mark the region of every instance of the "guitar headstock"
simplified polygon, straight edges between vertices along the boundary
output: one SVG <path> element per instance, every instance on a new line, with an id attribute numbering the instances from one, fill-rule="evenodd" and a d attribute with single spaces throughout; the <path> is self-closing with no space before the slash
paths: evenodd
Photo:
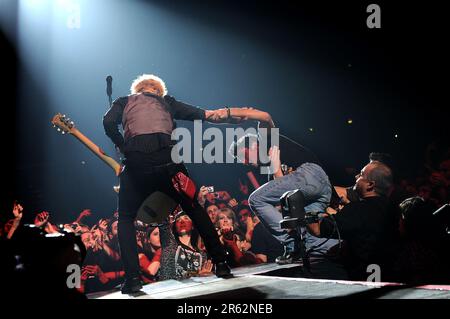
<path id="1" fill-rule="evenodd" d="M 51 122 L 53 125 L 53 127 L 57 127 L 58 129 L 57 130 L 61 132 L 63 134 L 68 133 L 72 133 L 75 128 L 74 122 L 70 120 L 71 119 L 65 116 L 67 115 L 63 115 L 59 113 L 58 113 L 52 118 Z"/>

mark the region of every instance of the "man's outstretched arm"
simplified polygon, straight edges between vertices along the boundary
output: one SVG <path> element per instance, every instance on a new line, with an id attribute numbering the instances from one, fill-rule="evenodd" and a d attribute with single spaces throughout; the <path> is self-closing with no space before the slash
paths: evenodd
<path id="1" fill-rule="evenodd" d="M 263 127 L 275 127 L 274 123 L 269 113 L 257 109 L 245 107 L 240 108 L 236 107 L 230 108 L 223 108 L 216 110 L 209 110 L 205 111 L 205 120 L 215 123 L 238 123 L 245 120 L 256 120 L 261 122 Z"/>

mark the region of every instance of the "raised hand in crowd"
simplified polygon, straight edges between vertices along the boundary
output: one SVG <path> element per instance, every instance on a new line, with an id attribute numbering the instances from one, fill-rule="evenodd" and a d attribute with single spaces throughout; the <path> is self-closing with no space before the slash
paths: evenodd
<path id="1" fill-rule="evenodd" d="M 48 221 L 49 217 L 50 216 L 48 212 L 44 211 L 36 215 L 34 222 L 34 225 L 37 227 L 41 227 L 45 225 Z"/>
<path id="2" fill-rule="evenodd" d="M 68 224 L 64 224 L 64 230 L 70 232 L 74 233 L 78 233 L 78 234 L 82 233 L 82 229 L 80 225 L 79 224 L 74 222 L 75 223 Z"/>
<path id="3" fill-rule="evenodd" d="M 103 250 L 103 233 L 98 226 L 99 225 L 95 225 L 91 228 L 90 232 L 92 237 L 92 240 L 91 247 L 93 251 Z"/>
<path id="4" fill-rule="evenodd" d="M 197 199 L 200 205 L 203 207 L 205 206 L 207 196 L 208 192 L 209 194 L 208 187 L 204 186 L 201 186 L 198 193 Z"/>
<path id="5" fill-rule="evenodd" d="M 243 196 L 248 197 L 249 193 L 249 188 L 247 184 L 246 183 L 242 183 L 241 179 L 240 178 L 238 179 L 239 183 L 239 189 L 242 195 L 245 195 Z"/>
<path id="6" fill-rule="evenodd" d="M 237 206 L 238 206 L 239 203 L 238 202 L 235 198 L 231 198 L 228 202 L 228 206 L 231 208 L 233 208 Z"/>
<path id="7" fill-rule="evenodd" d="M 45 232 L 49 234 L 55 233 L 59 232 L 58 228 L 49 221 L 50 215 L 47 211 L 42 211 L 41 213 L 37 214 L 34 221 L 34 225 L 37 227 L 44 229 Z"/>
<path id="8" fill-rule="evenodd" d="M 105 231 L 102 230 L 98 224 L 92 227 L 91 232 L 92 235 L 92 239 L 94 243 L 92 247 L 93 251 L 103 250 L 109 257 L 116 261 L 120 259 L 120 255 L 113 249 L 108 245 L 109 239 L 109 238 Z"/>
<path id="9" fill-rule="evenodd" d="M 253 232 L 255 227 L 259 222 L 259 219 L 256 217 L 252 217 L 250 214 L 246 219 L 245 221 L 246 225 L 246 233 L 245 235 L 246 241 L 251 242 L 253 236 Z"/>
<path id="10" fill-rule="evenodd" d="M 75 223 L 81 223 L 81 220 L 84 218 L 92 215 L 92 213 L 90 209 L 84 209 L 84 210 L 80 212 L 79 216 L 77 218 L 74 222 Z"/>
<path id="11" fill-rule="evenodd" d="M 99 223 L 98 221 L 98 225 L 99 229 L 103 232 L 106 232 L 107 230 L 109 221 L 106 219 L 100 219 Z"/>
<path id="12" fill-rule="evenodd" d="M 23 208 L 20 204 L 15 201 L 13 205 L 13 209 L 12 212 L 14 216 L 14 219 L 9 220 L 5 226 L 5 230 L 7 233 L 6 237 L 7 239 L 11 239 L 15 231 L 18 227 L 22 218 L 23 212 Z"/>
<path id="13" fill-rule="evenodd" d="M 23 212 L 23 208 L 20 203 L 16 202 L 14 202 L 13 209 L 13 214 L 15 219 L 21 219 L 22 217 Z"/>

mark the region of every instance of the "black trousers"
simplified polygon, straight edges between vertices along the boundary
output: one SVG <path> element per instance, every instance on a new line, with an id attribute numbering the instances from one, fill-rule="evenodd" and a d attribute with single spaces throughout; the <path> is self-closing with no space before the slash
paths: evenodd
<path id="1" fill-rule="evenodd" d="M 172 198 L 181 205 L 182 209 L 188 214 L 203 240 L 208 253 L 212 259 L 214 263 L 223 262 L 226 258 L 226 253 L 220 242 L 216 231 L 208 215 L 200 205 L 197 200 L 197 192 L 193 183 L 189 177 L 186 168 L 181 164 L 172 164 L 164 166 L 152 167 L 147 167 L 127 164 L 124 170 L 120 176 L 118 235 L 121 257 L 124 267 L 126 278 L 132 278 L 139 275 L 139 266 L 136 236 L 136 231 L 134 223 L 139 208 L 144 200 L 151 194 L 156 191 L 163 192 Z"/>

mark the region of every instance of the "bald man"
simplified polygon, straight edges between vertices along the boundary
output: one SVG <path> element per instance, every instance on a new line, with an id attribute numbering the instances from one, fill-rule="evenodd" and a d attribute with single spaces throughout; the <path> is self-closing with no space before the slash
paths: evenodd
<path id="1" fill-rule="evenodd" d="M 371 273 L 368 269 L 368 265 L 379 265 L 381 272 L 381 279 L 386 280 L 390 277 L 395 246 L 397 242 L 398 216 L 390 203 L 388 196 L 392 187 L 392 173 L 389 167 L 379 161 L 372 161 L 363 168 L 359 174 L 355 176 L 356 181 L 352 190 L 356 191 L 361 200 L 356 202 L 351 202 L 335 215 L 322 218 L 319 222 L 310 224 L 307 227 L 310 233 L 318 237 L 327 237 L 336 238 L 341 237 L 345 243 L 345 255 L 342 261 L 347 269 L 350 280 L 366 280 Z M 334 230 L 336 225 L 339 232 Z"/>

